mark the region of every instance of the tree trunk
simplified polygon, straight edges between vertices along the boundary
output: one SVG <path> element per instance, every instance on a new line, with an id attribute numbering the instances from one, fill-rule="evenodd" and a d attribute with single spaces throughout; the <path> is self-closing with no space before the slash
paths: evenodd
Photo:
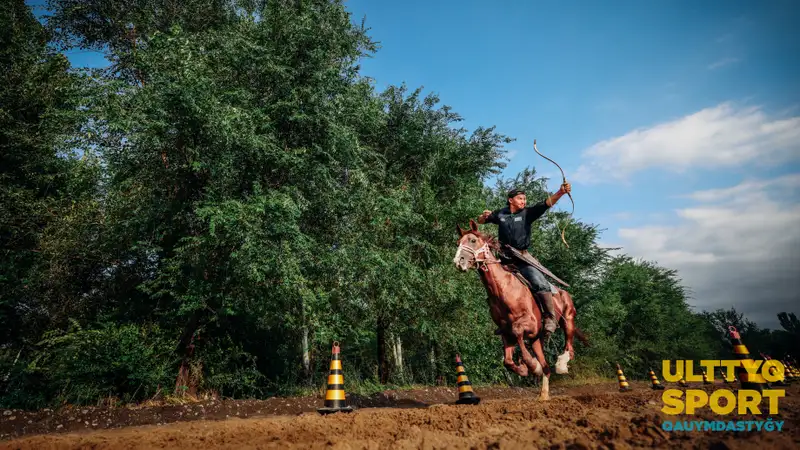
<path id="1" fill-rule="evenodd" d="M 182 397 L 187 394 L 192 397 L 196 397 L 197 391 L 197 386 L 196 377 L 191 373 L 189 364 L 194 352 L 194 343 L 192 339 L 187 348 L 185 357 L 183 358 L 176 381 L 175 388 L 175 394 Z"/>
<path id="2" fill-rule="evenodd" d="M 395 369 L 398 374 L 402 376 L 403 370 L 403 365 L 402 342 L 400 336 L 394 336 L 393 345 L 393 353 L 395 365 Z"/>
<path id="3" fill-rule="evenodd" d="M 434 343 L 431 349 L 431 364 L 435 378 L 435 381 L 437 385 L 441 386 L 445 384 L 444 377 L 440 370 L 440 366 L 438 364 L 438 358 L 440 351 L 438 347 L 438 342 L 434 342 Z"/>
<path id="4" fill-rule="evenodd" d="M 3 379 L 3 383 L 7 382 L 15 366 L 18 361 L 22 351 L 22 348 L 20 348 L 8 372 L 4 377 Z"/>
<path id="5" fill-rule="evenodd" d="M 196 385 L 191 378 L 189 367 L 189 362 L 193 354 L 194 348 L 193 341 L 199 324 L 200 316 L 200 311 L 195 311 L 191 316 L 184 329 L 175 352 L 182 357 L 181 363 L 175 384 L 175 394 L 180 396 L 187 392 L 193 395 L 196 390 Z"/>
<path id="6" fill-rule="evenodd" d="M 310 351 L 309 346 L 309 330 L 307 326 L 303 326 L 302 331 L 302 342 L 303 362 L 304 375 L 308 378 L 311 374 Z"/>
<path id="7" fill-rule="evenodd" d="M 382 384 L 388 383 L 389 375 L 389 368 L 386 359 L 386 322 L 383 317 L 379 316 L 377 322 L 377 342 L 378 370 L 380 382 Z"/>

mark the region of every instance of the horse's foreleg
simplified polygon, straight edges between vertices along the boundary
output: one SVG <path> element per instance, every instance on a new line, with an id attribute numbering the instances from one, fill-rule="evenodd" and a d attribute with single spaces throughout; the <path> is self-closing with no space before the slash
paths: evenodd
<path id="1" fill-rule="evenodd" d="M 549 383 L 550 369 L 545 359 L 542 343 L 541 339 L 536 339 L 532 346 L 538 361 L 543 368 L 539 370 L 542 372 L 542 385 L 540 399 L 544 401 L 550 400 L 549 391 Z"/>
<path id="2" fill-rule="evenodd" d="M 525 377 L 528 375 L 528 367 L 525 365 L 518 365 L 514 362 L 513 357 L 514 350 L 516 344 L 509 339 L 507 335 L 503 332 L 502 337 L 504 348 L 504 366 L 510 371 L 514 372 L 520 376 Z"/>
<path id="3" fill-rule="evenodd" d="M 524 335 L 521 333 L 517 335 L 517 342 L 521 350 L 522 357 L 523 361 L 528 368 L 533 371 L 534 374 L 538 376 L 542 374 L 542 365 L 535 359 L 533 357 L 526 347 L 524 339 Z"/>

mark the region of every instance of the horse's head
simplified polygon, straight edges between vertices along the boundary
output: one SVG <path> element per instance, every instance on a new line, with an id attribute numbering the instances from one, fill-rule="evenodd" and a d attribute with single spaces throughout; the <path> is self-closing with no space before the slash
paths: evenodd
<path id="1" fill-rule="evenodd" d="M 470 230 L 463 230 L 457 224 L 457 230 L 459 234 L 458 248 L 455 255 L 453 262 L 460 271 L 467 271 L 472 268 L 478 263 L 488 260 L 493 260 L 492 250 L 494 247 L 494 242 L 491 238 L 480 233 L 477 224 L 471 218 L 470 223 Z"/>

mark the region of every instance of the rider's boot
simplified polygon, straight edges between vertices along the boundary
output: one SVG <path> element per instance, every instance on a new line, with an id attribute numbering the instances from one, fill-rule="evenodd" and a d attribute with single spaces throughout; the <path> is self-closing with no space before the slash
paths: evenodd
<path id="1" fill-rule="evenodd" d="M 541 292 L 537 293 L 542 307 L 542 311 L 544 335 L 544 341 L 547 342 L 550 336 L 557 328 L 557 324 L 555 318 L 555 314 L 552 293 L 548 291 L 546 292 Z"/>

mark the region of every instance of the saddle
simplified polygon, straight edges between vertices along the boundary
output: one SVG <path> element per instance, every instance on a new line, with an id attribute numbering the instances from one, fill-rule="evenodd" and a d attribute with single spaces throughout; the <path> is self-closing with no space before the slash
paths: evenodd
<path id="1" fill-rule="evenodd" d="M 513 263 L 508 263 L 506 264 L 501 264 L 502 267 L 513 275 L 526 287 L 533 292 L 533 288 L 532 286 L 519 270 L 519 268 Z M 556 286 L 548 280 L 551 292 L 555 295 L 560 293 L 559 292 Z"/>
<path id="2" fill-rule="evenodd" d="M 546 276 L 551 278 L 560 284 L 566 287 L 570 287 L 567 283 L 557 277 L 545 267 L 535 258 L 527 252 L 522 252 L 512 247 L 505 245 L 503 249 L 505 252 L 505 259 L 519 261 L 527 264 L 535 268 L 541 272 Z M 518 277 L 522 275 L 515 273 Z M 507 264 L 511 265 L 514 263 L 509 263 Z M 529 286 L 527 282 L 525 284 Z M 503 264 L 504 268 L 505 264 Z"/>

